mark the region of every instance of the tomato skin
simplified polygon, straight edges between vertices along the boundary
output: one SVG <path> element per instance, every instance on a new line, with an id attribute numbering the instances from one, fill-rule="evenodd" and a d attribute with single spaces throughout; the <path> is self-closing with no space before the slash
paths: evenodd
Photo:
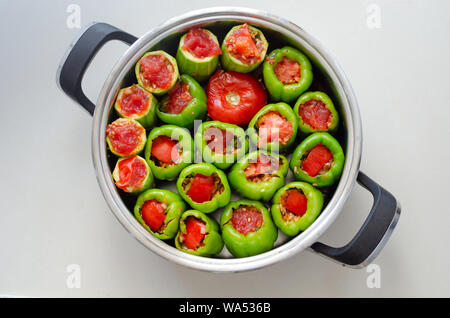
<path id="1" fill-rule="evenodd" d="M 307 199 L 305 195 L 301 193 L 297 190 L 289 190 L 284 205 L 286 209 L 295 214 L 301 217 L 302 216 L 306 213 L 307 207 Z"/>
<path id="2" fill-rule="evenodd" d="M 119 179 L 116 183 L 117 187 L 122 189 L 133 188 L 141 185 L 148 173 L 147 169 L 145 165 L 142 161 L 138 159 L 138 156 L 134 156 L 120 161 L 118 164 L 119 170 Z"/>
<path id="3" fill-rule="evenodd" d="M 314 177 L 316 176 L 326 163 L 333 159 L 333 155 L 329 149 L 325 146 L 321 144 L 318 144 L 311 150 L 302 164 L 302 168 L 309 176 Z"/>
<path id="4" fill-rule="evenodd" d="M 264 219 L 260 211 L 256 208 L 252 206 L 247 206 L 241 207 L 233 211 L 231 221 L 234 228 L 240 233 L 246 235 L 251 232 L 255 232 L 263 223 Z"/>
<path id="5" fill-rule="evenodd" d="M 162 203 L 154 199 L 145 202 L 142 207 L 141 212 L 142 218 L 147 225 L 149 226 L 152 231 L 156 231 L 161 228 L 164 222 L 166 216 L 165 212 L 165 208 Z"/>
<path id="6" fill-rule="evenodd" d="M 195 250 L 200 246 L 206 234 L 206 225 L 201 221 L 193 217 L 188 217 L 185 222 L 186 226 L 186 234 L 183 234 L 184 242 L 187 248 Z"/>
<path id="7" fill-rule="evenodd" d="M 171 139 L 170 137 L 162 135 L 155 138 L 152 142 L 151 154 L 159 160 L 165 163 L 171 164 L 172 163 L 177 162 L 180 156 L 179 152 L 173 149 L 176 148 L 177 142 Z"/>
<path id="8" fill-rule="evenodd" d="M 173 114 L 177 114 L 181 113 L 190 102 L 193 98 L 189 90 L 189 84 L 182 82 L 177 82 L 173 88 L 168 93 L 169 97 L 167 101 L 167 105 L 164 110 L 167 113 Z"/>
<path id="9" fill-rule="evenodd" d="M 207 87 L 208 115 L 214 120 L 239 125 L 247 125 L 253 117 L 267 102 L 267 94 L 262 84 L 257 79 L 250 75 L 237 72 L 218 70 L 211 78 Z M 235 98 L 233 101 L 233 95 Z"/>
<path id="10" fill-rule="evenodd" d="M 201 203 L 208 201 L 210 201 L 212 193 L 213 187 L 213 176 L 207 176 L 197 173 L 194 177 L 191 185 L 188 191 L 188 195 L 194 202 Z"/>
<path id="11" fill-rule="evenodd" d="M 184 44 L 182 48 L 190 53 L 196 57 L 200 59 L 216 56 L 222 54 L 221 50 L 219 46 L 211 37 L 207 32 L 202 29 L 198 28 L 194 28 L 189 31 L 186 35 L 184 39 Z"/>

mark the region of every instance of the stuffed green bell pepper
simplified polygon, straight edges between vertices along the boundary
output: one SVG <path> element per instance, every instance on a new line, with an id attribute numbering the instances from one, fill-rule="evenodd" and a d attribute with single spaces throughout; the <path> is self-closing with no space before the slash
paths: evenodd
<path id="1" fill-rule="evenodd" d="M 279 103 L 266 105 L 260 110 L 258 112 L 249 123 L 248 134 L 250 139 L 258 148 L 275 152 L 289 148 L 294 143 L 297 133 L 298 124 L 297 119 L 291 107 L 285 103 L 281 102 Z"/>
<path id="2" fill-rule="evenodd" d="M 201 154 L 204 161 L 213 164 L 220 169 L 226 169 L 239 159 L 243 157 L 248 150 L 248 143 L 245 132 L 241 127 L 231 124 L 225 123 L 218 121 L 210 121 L 204 122 L 198 128 L 194 138 L 194 143 L 196 148 Z"/>
<path id="3" fill-rule="evenodd" d="M 315 132 L 333 132 L 337 130 L 339 121 L 339 117 L 332 101 L 328 95 L 322 92 L 316 91 L 318 92 L 307 92 L 299 97 L 294 107 L 294 111 L 299 121 L 299 130 L 304 134 L 309 134 Z"/>
<path id="4" fill-rule="evenodd" d="M 152 94 L 138 85 L 134 84 L 134 85 L 121 89 L 118 94 L 114 107 L 120 117 L 137 120 L 144 128 L 151 128 L 156 123 L 156 115 L 155 110 L 156 110 L 158 101 Z"/>
<path id="5" fill-rule="evenodd" d="M 221 47 L 222 51 L 221 59 L 221 63 L 224 69 L 228 71 L 234 71 L 244 73 L 250 72 L 257 68 L 264 60 L 268 47 L 268 43 L 263 33 L 258 29 L 247 24 L 243 24 L 234 27 L 229 31 L 225 37 Z"/>
<path id="6" fill-rule="evenodd" d="M 177 63 L 181 73 L 190 75 L 201 82 L 209 78 L 216 69 L 218 64 L 219 56 L 222 53 L 216 36 L 208 30 L 200 28 L 195 28 L 190 30 L 181 37 L 176 56 Z"/>
<path id="7" fill-rule="evenodd" d="M 125 192 L 135 194 L 140 193 L 148 189 L 154 185 L 154 179 L 150 168 L 146 162 L 142 157 L 135 155 L 135 156 L 124 158 L 120 158 L 117 162 L 112 174 L 114 180 L 117 187 L 121 189 Z"/>
<path id="8" fill-rule="evenodd" d="M 219 226 L 217 222 L 200 211 L 192 210 L 187 210 L 181 216 L 179 226 L 179 231 L 175 239 L 175 244 L 176 248 L 184 252 L 195 255 L 209 257 L 212 255 L 220 253 L 224 245 L 221 235 L 219 232 Z"/>
<path id="9" fill-rule="evenodd" d="M 207 109 L 206 95 L 203 89 L 195 79 L 188 75 L 183 74 L 175 85 L 162 100 L 156 109 L 156 113 L 160 120 L 166 123 L 188 128 L 192 127 L 196 119 L 202 120 L 206 117 Z"/>
<path id="10" fill-rule="evenodd" d="M 290 163 L 290 167 L 294 175 L 298 180 L 310 183 L 314 186 L 321 187 L 331 185 L 337 181 L 341 175 L 343 170 L 345 157 L 342 148 L 337 140 L 328 133 L 313 133 L 301 142 L 299 146 L 293 152 Z"/>
<path id="11" fill-rule="evenodd" d="M 134 210 L 134 214 L 137 220 L 151 233 L 158 238 L 162 240 L 170 239 L 174 238 L 178 230 L 180 216 L 186 207 L 182 199 L 172 191 L 159 189 L 151 189 L 144 192 L 138 196 Z"/>
<path id="12" fill-rule="evenodd" d="M 288 170 L 288 160 L 284 156 L 279 154 L 275 155 L 270 155 L 264 151 L 256 151 L 246 155 L 239 161 L 233 165 L 228 175 L 229 181 L 233 189 L 243 196 L 250 199 L 267 201 L 271 199 L 275 192 L 284 185 L 285 180 Z"/>
<path id="13" fill-rule="evenodd" d="M 313 79 L 312 67 L 310 62 L 304 54 L 293 48 L 288 46 L 278 49 L 276 49 L 269 54 L 265 60 L 263 66 L 263 76 L 265 85 L 273 100 L 279 101 L 280 100 L 288 103 L 294 100 L 310 87 Z"/>
<path id="14" fill-rule="evenodd" d="M 236 257 L 246 257 L 256 255 L 271 250 L 278 236 L 278 232 L 271 218 L 270 214 L 264 205 L 260 202 L 247 200 L 237 200 L 239 201 L 230 202 L 225 208 L 221 215 L 220 222 L 222 233 L 222 237 L 229 252 Z"/>
<path id="15" fill-rule="evenodd" d="M 158 95 L 166 94 L 175 84 L 179 76 L 178 66 L 174 57 L 161 50 L 157 51 L 147 52 L 140 58 L 135 67 L 135 74 L 139 85 L 151 93 Z"/>
<path id="16" fill-rule="evenodd" d="M 278 190 L 273 199 L 273 204 L 271 208 L 271 212 L 273 220 L 277 227 L 285 234 L 289 236 L 294 236 L 308 228 L 315 220 L 322 210 L 323 202 L 323 196 L 321 192 L 309 184 L 304 182 L 294 182 L 289 184 Z"/>
<path id="17" fill-rule="evenodd" d="M 194 151 L 193 142 L 190 133 L 186 129 L 171 125 L 164 125 L 159 127 L 153 128 L 149 134 L 145 150 L 145 158 L 152 171 L 153 175 L 158 179 L 163 180 L 172 180 L 176 178 L 181 170 L 193 162 Z"/>
<path id="18" fill-rule="evenodd" d="M 111 152 L 115 155 L 121 157 L 126 157 L 135 155 L 141 152 L 144 148 L 147 140 L 145 128 L 138 122 L 133 119 L 119 118 L 108 125 L 106 129 L 106 142 Z"/>
<path id="19" fill-rule="evenodd" d="M 198 163 L 189 166 L 183 169 L 180 174 L 176 186 L 178 191 L 181 196 L 192 208 L 205 213 L 210 213 L 221 207 L 225 206 L 230 201 L 231 195 L 231 191 L 225 173 L 217 168 L 213 165 L 208 163 Z"/>

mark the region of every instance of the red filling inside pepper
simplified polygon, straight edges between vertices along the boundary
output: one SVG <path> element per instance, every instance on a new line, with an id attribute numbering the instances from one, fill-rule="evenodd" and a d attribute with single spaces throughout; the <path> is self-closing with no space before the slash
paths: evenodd
<path id="1" fill-rule="evenodd" d="M 215 127 L 210 127 L 205 130 L 204 134 L 204 138 L 208 146 L 213 152 L 223 154 L 227 152 L 231 152 L 234 150 L 234 146 L 232 142 L 235 138 L 234 134 L 226 130 Z M 233 147 L 233 149 L 230 148 Z"/>
<path id="2" fill-rule="evenodd" d="M 299 114 L 302 118 L 303 122 L 304 122 L 314 129 L 327 129 L 331 124 L 331 113 L 326 107 L 325 103 L 319 100 L 312 99 L 300 105 L 299 110 Z"/>
<path id="3" fill-rule="evenodd" d="M 173 114 L 177 114 L 181 113 L 184 109 L 190 102 L 193 98 L 189 90 L 189 84 L 182 82 L 177 82 L 173 88 L 169 91 L 168 96 L 163 102 L 164 112 Z"/>
<path id="4" fill-rule="evenodd" d="M 292 123 L 279 113 L 274 111 L 270 111 L 265 114 L 259 119 L 257 124 L 259 137 L 258 142 L 258 148 L 270 142 L 278 142 L 283 145 L 286 145 L 293 134 Z"/>
<path id="5" fill-rule="evenodd" d="M 139 156 L 135 156 L 121 160 L 118 164 L 119 174 L 119 180 L 115 182 L 117 186 L 122 189 L 127 190 L 131 189 L 131 191 L 135 189 L 140 187 L 144 181 L 148 173 L 147 168 L 144 162 L 137 157 Z"/>
<path id="6" fill-rule="evenodd" d="M 135 86 L 130 87 L 126 88 L 122 91 L 121 99 L 119 100 L 120 112 L 125 116 L 141 115 L 145 114 L 148 110 L 150 105 L 149 102 L 149 94 L 142 89 Z"/>
<path id="7" fill-rule="evenodd" d="M 314 177 L 324 170 L 331 167 L 331 163 L 333 158 L 333 155 L 329 149 L 325 146 L 320 143 L 313 148 L 311 150 L 303 161 L 302 164 L 302 168 L 309 176 Z"/>
<path id="8" fill-rule="evenodd" d="M 247 166 L 244 171 L 246 178 L 256 182 L 255 178 L 259 178 L 265 176 L 269 176 L 279 169 L 279 161 L 275 158 L 266 156 L 262 154 L 257 158 L 256 162 L 250 162 Z"/>
<path id="9" fill-rule="evenodd" d="M 219 46 L 208 33 L 204 30 L 199 28 L 195 28 L 190 30 L 186 35 L 184 39 L 184 43 L 182 47 L 183 50 L 186 50 L 197 58 L 202 59 L 204 58 L 216 56 L 221 54 L 221 50 Z"/>
<path id="10" fill-rule="evenodd" d="M 165 212 L 166 208 L 163 203 L 160 202 L 155 199 L 147 200 L 143 205 L 141 209 L 141 214 L 142 218 L 147 226 L 149 226 L 151 230 L 155 232 L 161 228 L 164 222 L 166 216 Z"/>
<path id="11" fill-rule="evenodd" d="M 176 163 L 179 159 L 181 155 L 180 151 L 177 146 L 177 141 L 172 140 L 170 137 L 164 135 L 156 137 L 152 142 L 151 154 L 160 161 L 167 164 L 171 164 Z"/>
<path id="12" fill-rule="evenodd" d="M 246 23 L 240 27 L 236 29 L 229 35 L 225 41 L 225 43 L 227 50 L 232 56 L 240 61 L 245 64 L 251 65 L 259 61 L 262 53 L 265 49 L 263 41 L 260 40 L 256 37 L 257 33 L 251 31 L 250 27 Z"/>
<path id="13" fill-rule="evenodd" d="M 290 190 L 288 190 L 284 200 L 284 207 L 289 211 L 301 217 L 302 216 L 306 213 L 307 207 L 307 199 L 305 195 L 299 191 L 294 189 Z"/>
<path id="14" fill-rule="evenodd" d="M 133 121 L 127 120 L 121 120 L 119 119 L 108 125 L 106 130 L 106 134 L 110 142 L 112 149 L 117 153 L 123 156 L 128 156 L 135 151 L 142 141 L 142 134 L 145 133 L 145 129 Z"/>
<path id="15" fill-rule="evenodd" d="M 149 55 L 145 57 L 140 60 L 140 69 L 141 79 L 145 87 L 150 87 L 153 89 L 167 89 L 171 86 L 174 68 L 168 59 L 164 55 L 160 54 L 155 54 L 153 55 Z"/>
<path id="16" fill-rule="evenodd" d="M 202 221 L 195 218 L 196 217 L 189 216 L 185 221 L 186 229 L 186 233 L 182 234 L 184 243 L 188 249 L 197 250 L 201 245 L 203 240 L 206 235 L 206 225 Z"/>
<path id="17" fill-rule="evenodd" d="M 190 187 L 187 194 L 194 202 L 201 203 L 211 200 L 212 195 L 214 186 L 214 180 L 213 176 L 206 176 L 198 173 L 194 176 Z"/>
<path id="18" fill-rule="evenodd" d="M 301 76 L 301 68 L 299 63 L 295 61 L 285 57 L 278 62 L 274 68 L 274 72 L 277 78 L 281 82 L 286 85 L 288 84 L 299 83 Z"/>
<path id="19" fill-rule="evenodd" d="M 257 231 L 259 227 L 261 227 L 263 223 L 263 218 L 262 214 L 256 207 L 252 206 L 240 206 L 234 210 L 232 214 L 231 221 L 233 226 L 236 230 L 246 236 L 248 233 Z"/>

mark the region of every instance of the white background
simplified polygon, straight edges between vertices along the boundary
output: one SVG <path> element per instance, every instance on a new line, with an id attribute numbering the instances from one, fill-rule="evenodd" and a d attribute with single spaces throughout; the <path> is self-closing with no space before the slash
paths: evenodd
<path id="1" fill-rule="evenodd" d="M 2 1 L 0 5 L 0 30 L 2 42 L 0 53 L 1 86 L 0 167 L 0 296 L 145 296 L 288 297 L 335 296 L 339 297 L 450 296 L 450 270 L 449 147 L 450 1 L 264 1 L 64 1 Z M 393 236 L 375 262 L 381 268 L 381 288 L 367 288 L 366 280 L 370 272 L 345 268 L 306 251 L 271 267 L 256 271 L 237 274 L 213 274 L 191 270 L 169 262 L 148 251 L 123 229 L 107 207 L 97 184 L 91 160 L 91 117 L 57 89 L 55 82 L 56 68 L 66 48 L 79 31 L 66 26 L 67 6 L 72 3 L 80 4 L 82 26 L 94 21 L 107 22 L 137 36 L 172 17 L 194 9 L 216 5 L 239 5 L 265 10 L 284 17 L 301 26 L 318 39 L 337 57 L 354 88 L 361 109 L 364 141 L 361 169 L 395 195 L 402 202 L 402 215 Z M 355 234 L 368 212 L 371 202 L 370 194 L 357 185 L 340 216 L 320 241 L 336 245 L 343 245 Z M 107 44 L 91 65 L 84 82 L 88 95 L 95 100 L 112 66 L 126 49 L 124 43 Z M 66 286 L 68 264 L 79 264 L 81 268 L 81 289 L 71 289 Z M 381 29 L 367 28 L 367 6 L 375 2 L 381 10 Z"/>

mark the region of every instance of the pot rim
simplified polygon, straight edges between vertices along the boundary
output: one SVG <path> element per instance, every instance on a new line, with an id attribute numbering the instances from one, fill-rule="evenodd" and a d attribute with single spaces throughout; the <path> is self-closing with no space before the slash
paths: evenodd
<path id="1" fill-rule="evenodd" d="M 92 130 L 92 156 L 97 179 L 104 197 L 116 218 L 136 239 L 150 250 L 166 259 L 191 268 L 213 272 L 237 272 L 258 269 L 278 262 L 292 256 L 309 247 L 323 234 L 339 215 L 355 184 L 359 169 L 362 150 L 362 128 L 359 110 L 355 96 L 349 82 L 337 60 L 319 42 L 297 25 L 281 17 L 255 9 L 235 7 L 213 7 L 189 12 L 171 19 L 150 30 L 129 47 L 112 69 L 100 93 L 95 109 Z M 177 31 L 189 28 L 191 26 L 219 20 L 245 21 L 252 24 L 258 24 L 282 33 L 297 42 L 318 61 L 330 78 L 340 99 L 347 130 L 347 138 L 346 161 L 341 178 L 333 196 L 323 211 L 309 228 L 289 241 L 274 249 L 259 255 L 243 258 L 234 258 L 230 259 L 201 257 L 182 252 L 153 236 L 135 219 L 121 199 L 111 177 L 111 172 L 108 164 L 104 134 L 113 100 L 124 77 L 140 57 L 152 46 L 167 36 Z"/>

